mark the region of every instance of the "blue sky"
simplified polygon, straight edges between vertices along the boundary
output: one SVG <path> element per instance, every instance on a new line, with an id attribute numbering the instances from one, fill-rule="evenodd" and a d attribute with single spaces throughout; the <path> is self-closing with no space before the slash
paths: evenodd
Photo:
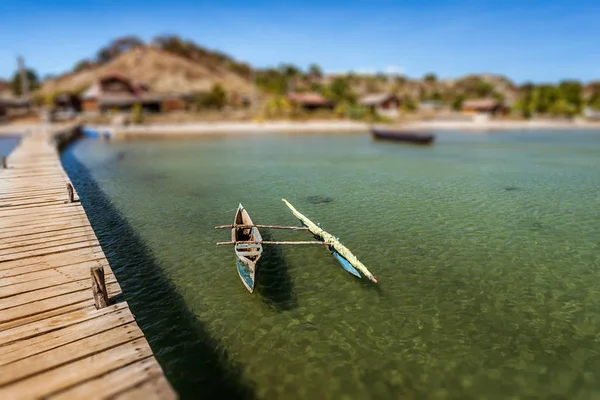
<path id="1" fill-rule="evenodd" d="M 64 0 L 0 0 L 0 77 L 8 78 L 16 68 L 15 56 L 22 53 L 27 64 L 41 75 L 60 73 L 69 69 L 80 59 L 93 56 L 96 50 L 115 37 L 132 34 L 147 40 L 158 34 L 174 33 L 210 48 L 217 49 L 256 66 L 266 66 L 288 61 L 304 68 L 316 61 L 326 72 L 402 70 L 407 76 L 418 77 L 431 71 L 443 78 L 451 78 L 470 73 L 486 72 L 503 74 L 519 83 L 526 81 L 545 82 L 571 78 L 586 81 L 600 79 L 600 0 L 572 0 L 438 1 L 434 0 L 258 1 L 246 1 Z"/>

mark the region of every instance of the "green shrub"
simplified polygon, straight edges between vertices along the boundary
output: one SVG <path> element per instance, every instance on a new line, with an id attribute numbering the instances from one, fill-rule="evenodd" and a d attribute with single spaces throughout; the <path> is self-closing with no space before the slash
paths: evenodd
<path id="1" fill-rule="evenodd" d="M 141 104 L 137 103 L 132 108 L 131 118 L 131 122 L 134 124 L 142 124 L 144 121 L 144 116 Z"/>
<path id="2" fill-rule="evenodd" d="M 196 107 L 199 109 L 216 109 L 220 110 L 226 105 L 227 97 L 226 93 L 222 85 L 218 84 L 214 84 L 210 91 L 206 92 L 198 93 L 195 99 Z"/>

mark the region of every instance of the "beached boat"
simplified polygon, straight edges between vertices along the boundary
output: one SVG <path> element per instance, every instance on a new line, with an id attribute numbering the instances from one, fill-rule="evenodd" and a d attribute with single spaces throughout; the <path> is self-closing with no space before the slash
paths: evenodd
<path id="1" fill-rule="evenodd" d="M 342 244 L 337 238 L 325 231 L 319 226 L 298 211 L 288 202 L 284 198 L 282 200 L 294 214 L 313 236 L 317 240 L 324 243 L 334 257 L 346 271 L 360 278 L 361 278 L 360 271 L 369 279 L 377 284 L 377 279 L 373 275 L 352 253 L 349 249 Z"/>
<path id="2" fill-rule="evenodd" d="M 240 278 L 248 290 L 252 293 L 254 290 L 256 279 L 256 274 L 257 264 L 261 257 L 263 249 L 262 246 L 262 238 L 258 228 L 253 223 L 249 215 L 243 206 L 239 204 L 231 231 L 231 238 L 234 245 L 236 260 L 236 265 Z"/>
<path id="3" fill-rule="evenodd" d="M 379 139 L 407 142 L 418 144 L 430 144 L 435 140 L 435 135 L 431 133 L 425 132 L 405 130 L 403 129 L 371 128 L 371 133 L 374 138 Z"/>

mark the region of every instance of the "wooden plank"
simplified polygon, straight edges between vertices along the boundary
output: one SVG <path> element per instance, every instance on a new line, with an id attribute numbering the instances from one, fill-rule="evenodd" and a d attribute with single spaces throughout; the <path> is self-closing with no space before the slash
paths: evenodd
<path id="1" fill-rule="evenodd" d="M 4 346 L 9 343 L 30 338 L 35 337 L 79 323 L 105 315 L 114 312 L 126 309 L 128 310 L 128 306 L 126 302 L 115 304 L 100 310 L 91 309 L 82 309 L 68 310 L 64 313 L 44 318 L 25 324 L 0 331 L 0 355 Z"/>
<path id="2" fill-rule="evenodd" d="M 70 282 L 81 281 L 86 281 L 89 277 L 89 268 L 81 267 L 81 264 L 76 264 L 60 270 L 56 269 L 43 270 L 38 273 L 27 274 L 6 279 L 8 280 L 20 278 L 22 282 L 10 284 L 10 282 L 0 281 L 4 285 L 0 287 L 0 300 L 9 297 L 59 285 Z M 109 269 L 106 274 L 106 281 L 112 282 L 115 281 L 114 275 Z M 90 268 L 105 267 L 98 262 L 91 266 Z"/>
<path id="3" fill-rule="evenodd" d="M 52 395 L 93 378 L 98 377 L 127 365 L 150 357 L 152 353 L 145 340 L 140 338 L 106 350 L 98 353 L 26 378 L 0 387 L 0 398 L 10 399 L 15 398 L 39 398 Z M 89 393 L 88 398 L 97 396 L 96 394 Z"/>
<path id="4" fill-rule="evenodd" d="M 11 261 L 20 261 L 29 259 L 38 256 L 55 254 L 70 250 L 94 247 L 100 245 L 96 240 L 92 241 L 87 239 L 83 239 L 76 242 L 64 244 L 59 246 L 42 247 L 31 250 L 5 255 L 0 255 L 0 269 L 2 269 L 2 264 Z"/>
<path id="5" fill-rule="evenodd" d="M 0 323 L 5 322 L 9 322 L 15 319 L 23 318 L 31 316 L 51 310 L 86 301 L 93 300 L 90 286 L 82 290 L 76 291 L 32 302 L 27 303 L 3 310 L 0 314 Z M 111 298 L 116 294 L 116 281 L 107 285 L 108 291 Z"/>
<path id="6" fill-rule="evenodd" d="M 23 205 L 4 206 L 6 207 L 10 207 L 10 210 L 14 211 L 15 210 L 19 211 L 20 210 L 31 210 L 45 205 L 58 206 L 65 204 L 74 204 L 78 205 L 80 203 L 69 203 L 58 201 L 54 202 L 44 203 L 29 204 Z M 4 208 L 5 211 L 8 208 Z"/>
<path id="7" fill-rule="evenodd" d="M 76 207 L 71 206 L 71 208 L 58 208 L 50 207 L 41 213 L 36 213 L 26 212 L 26 215 L 21 214 L 21 210 L 4 210 L 0 209 L 0 213 L 2 216 L 3 228 L 12 228 L 39 224 L 43 222 L 52 221 L 59 219 L 63 219 L 77 217 L 87 217 L 82 207 L 76 204 Z"/>
<path id="8" fill-rule="evenodd" d="M 72 343 L 67 344 L 51 351 L 38 354 L 17 361 L 12 363 L 0 366 L 0 387 L 14 381 L 20 380 L 39 373 L 45 370 L 58 367 L 73 361 L 134 340 L 143 337 L 142 332 L 134 322 L 128 324 L 115 327 L 98 335 L 87 337 Z"/>
<path id="9" fill-rule="evenodd" d="M 64 267 L 59 267 L 47 268 L 33 271 L 29 273 L 11 276 L 0 280 L 0 294 L 7 287 L 21 285 L 26 285 L 20 287 L 20 291 L 25 292 L 38 287 L 40 283 L 36 283 L 48 279 L 62 279 L 67 281 L 84 278 L 91 267 L 98 265 L 104 266 L 106 263 L 99 259 L 96 261 L 78 263 L 77 260 L 68 260 L 74 264 L 65 265 Z M 26 286 L 30 284 L 35 286 Z"/>
<path id="10" fill-rule="evenodd" d="M 10 252 L 24 251 L 30 248 L 41 248 L 41 246 L 47 247 L 64 243 L 74 242 L 82 238 L 86 238 L 90 240 L 96 240 L 95 234 L 88 229 L 76 231 L 71 230 L 67 233 L 59 235 L 56 234 L 50 237 L 48 237 L 18 241 L 13 241 L 8 243 L 0 244 L 0 254 L 6 255 Z"/>
<path id="11" fill-rule="evenodd" d="M 41 217 L 50 216 L 66 215 L 79 214 L 77 215 L 85 214 L 84 210 L 80 203 L 63 203 L 61 204 L 52 204 L 42 205 L 26 209 L 8 208 L 0 209 L 0 213 L 4 215 L 8 222 L 9 218 L 16 223 L 21 223 L 25 221 L 32 222 L 40 222 Z"/>
<path id="12" fill-rule="evenodd" d="M 52 197 L 33 199 L 15 200 L 8 202 L 0 202 L 0 207 L 13 206 L 26 206 L 42 204 L 53 203 L 60 204 L 65 202 L 65 197 L 54 196 Z"/>
<path id="13" fill-rule="evenodd" d="M 0 310 L 5 310 L 25 304 L 45 299 L 48 299 L 66 294 L 84 290 L 90 291 L 90 283 L 88 279 L 71 282 L 63 282 L 57 285 L 37 290 L 13 295 L 12 296 L 0 299 Z"/>
<path id="14" fill-rule="evenodd" d="M 94 246 L 96 247 L 77 249 L 44 256 L 34 257 L 24 260 L 14 261 L 14 265 L 11 269 L 11 263 L 0 264 L 0 279 L 4 278 L 42 270 L 50 268 L 56 268 L 69 265 L 106 259 L 100 246 Z"/>
<path id="15" fill-rule="evenodd" d="M 0 243 L 0 249 L 7 248 L 9 244 L 19 244 L 24 245 L 38 243 L 42 240 L 54 239 L 58 239 L 75 234 L 87 233 L 94 236 L 94 232 L 89 225 L 86 225 L 82 222 L 79 226 L 75 226 L 67 229 L 37 232 L 27 236 L 11 237 L 3 239 Z"/>
<path id="16" fill-rule="evenodd" d="M 65 314 L 72 311 L 85 310 L 96 311 L 93 299 L 89 299 L 75 303 L 44 311 L 17 319 L 4 322 L 0 322 L 0 331 L 2 331 L 10 329 L 55 316 Z"/>
<path id="17" fill-rule="evenodd" d="M 26 196 L 31 197 L 38 197 L 50 195 L 57 195 L 62 194 L 65 192 L 61 189 L 56 188 L 56 185 L 52 185 L 45 189 L 41 189 L 34 191 L 21 191 L 23 190 L 15 191 L 3 191 L 0 195 L 0 200 L 4 201 L 8 201 L 15 198 L 22 198 Z"/>
<path id="18" fill-rule="evenodd" d="M 33 241 L 33 243 L 16 243 L 8 244 L 4 247 L 0 249 L 0 257 L 38 249 L 44 249 L 59 246 L 66 244 L 81 242 L 81 241 L 98 242 L 94 234 L 89 232 L 75 233 L 61 237 L 57 237 L 50 239 L 46 238 Z"/>
<path id="19" fill-rule="evenodd" d="M 0 234 L 7 237 L 16 236 L 20 234 L 38 231 L 43 231 L 45 227 L 54 225 L 79 223 L 86 222 L 86 216 L 82 214 L 76 217 L 57 215 L 53 218 L 46 218 L 34 219 L 30 221 L 12 222 L 3 220 L 0 229 Z"/>
<path id="20" fill-rule="evenodd" d="M 152 357 L 148 357 L 91 380 L 87 381 L 60 393 L 50 396 L 47 400 L 85 400 L 89 399 L 91 393 L 100 393 L 107 398 L 109 398 L 136 387 L 149 380 L 156 377 L 162 377 L 162 371 L 160 367 Z M 155 393 L 148 398 L 158 398 Z"/>
<path id="21" fill-rule="evenodd" d="M 43 235 L 66 229 L 70 229 L 82 227 L 90 227 L 83 219 L 75 221 L 69 220 L 65 222 L 61 221 L 54 221 L 39 225 L 32 226 L 30 229 L 24 230 L 17 230 L 10 232 L 0 232 L 0 241 L 7 241 L 13 239 L 20 240 Z"/>
<path id="22" fill-rule="evenodd" d="M 91 319 L 48 333 L 44 335 L 40 335 L 16 342 L 0 347 L 0 366 L 18 361 L 28 357 L 55 349 L 95 335 L 101 340 L 103 335 L 100 334 L 114 328 L 134 322 L 133 316 L 128 309 L 124 309 Z"/>
<path id="23" fill-rule="evenodd" d="M 145 400 L 149 398 L 174 399 L 177 397 L 170 391 L 166 390 L 164 377 L 156 377 L 143 383 L 142 384 L 124 392 L 117 394 L 114 398 L 115 400 L 119 399 L 136 400 Z"/>

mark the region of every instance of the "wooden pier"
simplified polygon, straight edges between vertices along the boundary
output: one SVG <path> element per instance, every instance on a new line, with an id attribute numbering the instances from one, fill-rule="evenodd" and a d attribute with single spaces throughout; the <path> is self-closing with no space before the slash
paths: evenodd
<path id="1" fill-rule="evenodd" d="M 171 399 L 177 397 L 164 375 L 126 302 L 117 301 L 121 290 L 60 161 L 53 134 L 40 130 L 27 135 L 7 159 L 5 168 L 0 164 L 0 399 L 50 398 L 54 399 L 133 398 L 147 399 L 160 398 Z"/>

